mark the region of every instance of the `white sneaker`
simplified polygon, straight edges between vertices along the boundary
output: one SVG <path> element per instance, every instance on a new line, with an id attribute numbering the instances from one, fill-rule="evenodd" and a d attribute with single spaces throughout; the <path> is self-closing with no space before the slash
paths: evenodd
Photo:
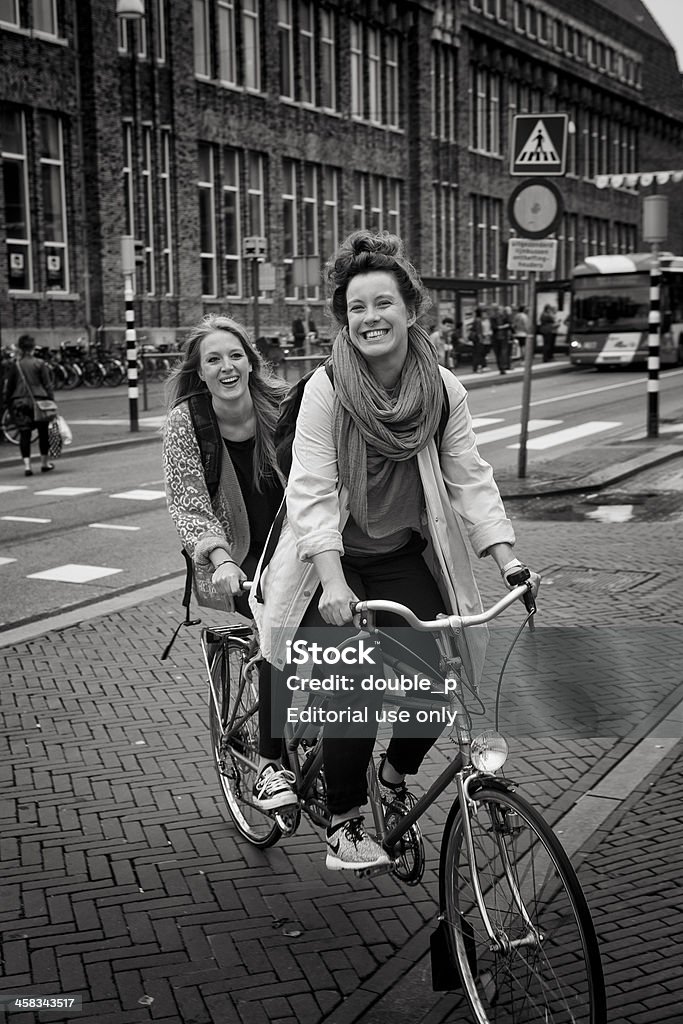
<path id="1" fill-rule="evenodd" d="M 363 817 L 356 817 L 345 821 L 327 832 L 327 848 L 326 867 L 331 870 L 354 869 L 365 869 L 390 864 L 390 858 L 378 843 L 370 837 L 363 827 Z"/>
<path id="2" fill-rule="evenodd" d="M 296 776 L 291 772 L 268 762 L 258 774 L 253 786 L 252 797 L 254 805 L 261 810 L 268 811 L 295 804 L 298 802 L 294 786 Z"/>

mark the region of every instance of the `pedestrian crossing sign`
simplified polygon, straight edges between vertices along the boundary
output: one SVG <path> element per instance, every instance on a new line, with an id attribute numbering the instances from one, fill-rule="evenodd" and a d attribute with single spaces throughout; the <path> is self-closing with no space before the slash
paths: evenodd
<path id="1" fill-rule="evenodd" d="M 548 176 L 565 174 L 566 148 L 568 114 L 527 114 L 514 116 L 511 133 L 511 159 L 510 174 L 528 176 L 539 175 Z"/>

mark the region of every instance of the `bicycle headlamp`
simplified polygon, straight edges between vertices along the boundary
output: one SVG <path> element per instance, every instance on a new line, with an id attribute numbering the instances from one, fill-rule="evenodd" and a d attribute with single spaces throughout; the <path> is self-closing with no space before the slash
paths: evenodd
<path id="1" fill-rule="evenodd" d="M 473 766 L 479 771 L 494 772 L 501 768 L 506 761 L 509 751 L 508 743 L 502 735 L 496 731 L 491 729 L 477 735 L 471 739 L 470 748 L 470 755 Z"/>

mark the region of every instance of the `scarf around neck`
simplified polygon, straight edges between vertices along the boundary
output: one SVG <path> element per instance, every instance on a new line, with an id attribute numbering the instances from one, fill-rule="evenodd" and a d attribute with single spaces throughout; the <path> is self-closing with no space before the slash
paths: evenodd
<path id="1" fill-rule="evenodd" d="M 442 409 L 442 385 L 436 352 L 425 330 L 416 324 L 408 329 L 408 351 L 396 388 L 388 392 L 372 374 L 368 363 L 351 342 L 347 327 L 342 328 L 333 342 L 332 357 L 335 395 L 333 427 L 337 450 L 340 480 L 349 490 L 351 515 L 366 533 L 368 528 L 367 494 L 367 450 L 369 446 L 388 460 L 401 461 L 410 459 L 425 448 L 437 431 Z"/>

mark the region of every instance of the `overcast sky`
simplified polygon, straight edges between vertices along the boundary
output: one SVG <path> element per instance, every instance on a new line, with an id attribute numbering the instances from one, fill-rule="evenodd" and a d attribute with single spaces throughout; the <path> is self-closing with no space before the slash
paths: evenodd
<path id="1" fill-rule="evenodd" d="M 676 50 L 679 68 L 683 73 L 683 0 L 643 0 L 645 5 L 663 30 Z"/>

